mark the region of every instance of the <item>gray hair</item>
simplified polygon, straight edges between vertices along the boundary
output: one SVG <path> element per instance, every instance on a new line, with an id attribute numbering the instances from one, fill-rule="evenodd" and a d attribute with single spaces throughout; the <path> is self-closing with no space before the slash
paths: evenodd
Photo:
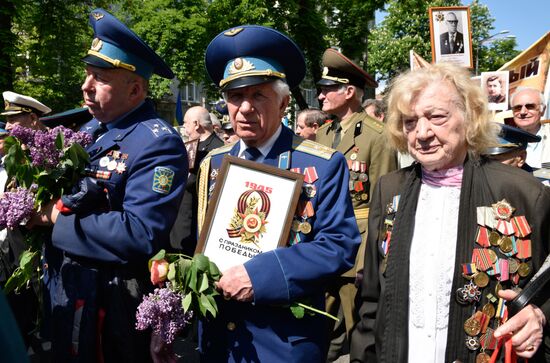
<path id="1" fill-rule="evenodd" d="M 510 100 L 510 105 L 513 105 L 513 102 L 516 96 L 517 95 L 523 92 L 528 91 L 536 92 L 538 94 L 539 98 L 539 104 L 545 105 L 544 104 L 544 96 L 542 92 L 537 89 L 532 87 L 520 86 L 516 88 L 515 92 L 511 95 Z"/>
<path id="2" fill-rule="evenodd" d="M 212 113 L 209 113 L 210 117 L 211 124 L 214 126 L 218 126 L 221 127 L 221 123 L 216 115 Z"/>
<path id="3" fill-rule="evenodd" d="M 323 111 L 322 111 L 318 109 L 306 109 L 301 111 L 297 114 L 297 118 L 301 116 L 303 113 L 304 117 L 304 122 L 306 126 L 310 127 L 314 125 L 314 124 L 318 124 L 318 126 L 322 126 L 329 118 L 329 115 Z"/>
<path id="4" fill-rule="evenodd" d="M 362 106 L 364 110 L 365 109 L 370 106 L 374 106 L 374 113 L 376 117 L 380 117 L 384 115 L 386 111 L 386 107 L 384 102 L 382 100 L 372 99 L 367 99 L 363 102 Z"/>

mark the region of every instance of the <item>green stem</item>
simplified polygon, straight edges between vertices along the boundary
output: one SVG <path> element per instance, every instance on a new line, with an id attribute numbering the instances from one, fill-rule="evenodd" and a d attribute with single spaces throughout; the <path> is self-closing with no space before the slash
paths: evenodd
<path id="1" fill-rule="evenodd" d="M 311 311 L 315 313 L 323 315 L 336 321 L 337 322 L 339 322 L 339 319 L 336 317 L 324 311 L 320 310 L 308 305 L 298 302 L 297 301 L 297 305 L 303 308 Z"/>

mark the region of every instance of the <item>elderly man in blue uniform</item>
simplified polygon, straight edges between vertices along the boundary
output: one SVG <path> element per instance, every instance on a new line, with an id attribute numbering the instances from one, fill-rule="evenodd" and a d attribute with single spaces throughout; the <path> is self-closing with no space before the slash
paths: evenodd
<path id="1" fill-rule="evenodd" d="M 351 267 L 360 241 L 360 236 L 354 220 L 353 210 L 347 194 L 348 174 L 344 157 L 330 148 L 302 139 L 280 123 L 290 99 L 289 89 L 298 86 L 305 73 L 305 62 L 301 51 L 293 41 L 276 30 L 262 26 L 248 25 L 228 29 L 214 38 L 206 50 L 205 62 L 210 78 L 219 86 L 227 102 L 230 119 L 234 130 L 241 139 L 238 143 L 215 150 L 202 162 L 199 177 L 199 217 L 199 226 L 203 223 L 207 196 L 224 156 L 228 154 L 305 174 L 305 187 L 301 197 L 303 202 L 310 206 L 306 214 L 298 212 L 288 246 L 259 254 L 243 264 L 227 268 L 218 284 L 218 289 L 227 301 L 220 302 L 220 315 L 212 321 L 203 323 L 199 344 L 203 362 L 324 362 L 326 346 L 328 342 L 326 317 L 319 315 L 294 318 L 287 305 L 295 301 L 305 301 L 319 309 L 324 309 L 324 287 L 328 280 Z"/>
<path id="2" fill-rule="evenodd" d="M 181 138 L 169 124 L 159 118 L 147 96 L 148 80 L 153 73 L 165 78 L 173 78 L 173 73 L 157 54 L 120 21 L 102 9 L 96 9 L 89 15 L 95 38 L 88 53 L 83 59 L 86 64 L 86 76 L 82 89 L 85 103 L 94 118 L 82 128 L 96 136 L 95 142 L 86 149 L 90 156 L 89 177 L 82 179 L 73 195 L 64 195 L 54 207 L 50 206 L 33 218 L 32 223 L 54 224 L 51 245 L 46 245 L 44 282 L 49 294 L 45 297 L 52 300 L 50 310 L 45 312 L 51 319 L 53 362 L 121 361 L 134 362 L 150 361 L 148 334 L 135 330 L 135 312 L 143 294 L 153 288 L 148 280 L 147 261 L 157 250 L 168 245 L 170 228 L 174 222 L 184 189 L 188 171 L 186 152 Z"/>

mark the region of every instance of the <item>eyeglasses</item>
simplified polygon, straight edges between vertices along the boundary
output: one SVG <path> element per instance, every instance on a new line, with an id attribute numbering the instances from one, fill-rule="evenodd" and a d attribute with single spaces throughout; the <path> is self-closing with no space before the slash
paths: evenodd
<path id="1" fill-rule="evenodd" d="M 447 20 L 448 23 L 457 24 L 458 22 L 458 20 Z"/>
<path id="2" fill-rule="evenodd" d="M 532 111 L 537 109 L 539 105 L 540 104 L 533 103 L 530 103 L 526 104 L 512 106 L 513 113 L 514 112 L 520 112 L 523 108 L 524 106 L 528 111 Z"/>

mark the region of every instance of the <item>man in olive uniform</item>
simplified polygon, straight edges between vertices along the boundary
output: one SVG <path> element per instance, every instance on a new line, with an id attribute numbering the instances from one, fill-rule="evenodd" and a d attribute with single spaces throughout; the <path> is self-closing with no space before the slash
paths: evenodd
<path id="1" fill-rule="evenodd" d="M 323 54 L 323 76 L 317 84 L 320 89 L 319 100 L 322 104 L 322 110 L 337 117 L 335 121 L 320 128 L 317 132 L 316 141 L 339 151 L 345 155 L 350 173 L 349 190 L 353 205 L 358 226 L 362 236 L 362 242 L 353 268 L 334 281 L 327 294 L 327 312 L 340 315 L 340 322 L 334 326 L 328 356 L 329 363 L 348 351 L 348 335 L 355 324 L 354 309 L 354 301 L 357 290 L 355 282 L 357 276 L 361 276 L 366 237 L 369 202 L 377 179 L 381 176 L 397 168 L 396 153 L 387 148 L 383 134 L 383 123 L 367 115 L 362 108 L 362 99 L 365 87 L 377 87 L 377 83 L 371 76 L 342 54 L 330 48 Z"/>

